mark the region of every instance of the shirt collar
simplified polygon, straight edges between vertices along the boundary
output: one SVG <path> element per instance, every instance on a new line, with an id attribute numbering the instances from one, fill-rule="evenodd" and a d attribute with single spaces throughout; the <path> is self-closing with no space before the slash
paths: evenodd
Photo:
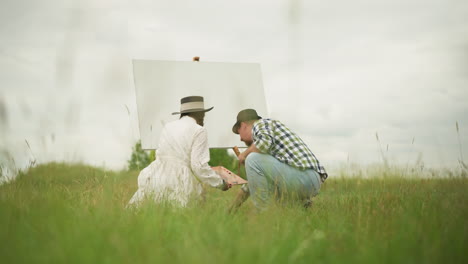
<path id="1" fill-rule="evenodd" d="M 180 119 L 183 120 L 181 119 L 186 120 L 190 120 L 194 123 L 196 123 L 196 120 L 192 117 L 188 116 L 184 116 Z"/>

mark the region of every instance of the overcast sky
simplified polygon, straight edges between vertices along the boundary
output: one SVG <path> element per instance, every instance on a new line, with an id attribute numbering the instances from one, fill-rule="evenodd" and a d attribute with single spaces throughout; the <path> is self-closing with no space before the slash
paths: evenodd
<path id="1" fill-rule="evenodd" d="M 46 0 L 41 1 L 1 0 L 0 5 L 0 154 L 2 163 L 13 158 L 19 167 L 25 166 L 31 158 L 41 162 L 54 160 L 79 161 L 115 169 L 125 168 L 132 146 L 139 137 L 131 59 L 144 59 L 189 61 L 194 56 L 200 56 L 202 61 L 227 62 L 253 62 L 261 64 L 268 111 L 259 115 L 279 119 L 298 133 L 326 166 L 349 161 L 362 164 L 381 162 L 379 143 L 375 138 L 378 132 L 381 148 L 392 162 L 405 164 L 415 162 L 419 156 L 429 166 L 455 166 L 460 155 L 460 146 L 455 125 L 458 121 L 465 162 L 468 149 L 468 1 L 457 0 L 404 1 L 400 0 L 330 1 L 215 1 L 170 1 L 154 0 L 150 1 Z"/>

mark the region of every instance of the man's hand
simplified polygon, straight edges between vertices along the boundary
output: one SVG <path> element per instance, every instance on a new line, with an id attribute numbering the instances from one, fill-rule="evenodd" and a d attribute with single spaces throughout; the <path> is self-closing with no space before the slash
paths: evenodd
<path id="1" fill-rule="evenodd" d="M 240 164 L 245 165 L 245 160 L 248 154 L 247 151 L 245 151 L 243 152 L 238 155 L 238 159 Z"/>
<path id="2" fill-rule="evenodd" d="M 262 152 L 257 148 L 256 147 L 254 143 L 252 143 L 246 150 L 238 155 L 238 159 L 240 164 L 245 165 L 245 161 L 248 155 L 253 152 L 260 153 Z"/>

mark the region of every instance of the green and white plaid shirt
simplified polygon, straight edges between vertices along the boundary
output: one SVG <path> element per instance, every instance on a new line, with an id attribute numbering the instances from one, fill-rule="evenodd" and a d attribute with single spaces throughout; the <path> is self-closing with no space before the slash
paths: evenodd
<path id="1" fill-rule="evenodd" d="M 303 170 L 308 169 L 316 170 L 320 175 L 323 182 L 328 176 L 324 168 L 308 147 L 302 140 L 302 139 L 280 122 L 276 120 L 268 119 L 260 119 L 253 124 L 253 141 L 255 145 L 261 152 L 270 154 L 271 155 L 280 161 L 293 167 Z"/>

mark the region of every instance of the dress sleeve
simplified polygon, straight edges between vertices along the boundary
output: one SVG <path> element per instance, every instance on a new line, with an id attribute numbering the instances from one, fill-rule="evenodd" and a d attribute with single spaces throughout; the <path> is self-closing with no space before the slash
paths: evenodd
<path id="1" fill-rule="evenodd" d="M 191 167 L 192 171 L 197 178 L 202 182 L 216 188 L 222 188 L 224 185 L 222 178 L 213 170 L 211 168 L 208 164 L 210 157 L 209 153 L 207 133 L 204 127 L 195 133 L 194 141 L 192 146 L 191 159 Z"/>

